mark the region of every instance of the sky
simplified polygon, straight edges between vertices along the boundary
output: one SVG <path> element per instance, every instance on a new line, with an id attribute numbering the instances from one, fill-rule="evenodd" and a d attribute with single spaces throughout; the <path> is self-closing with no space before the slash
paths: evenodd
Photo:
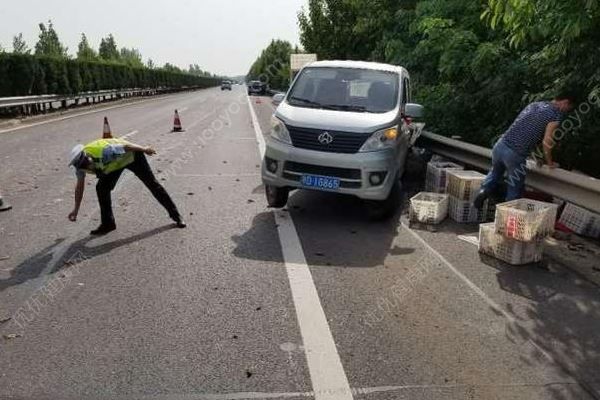
<path id="1" fill-rule="evenodd" d="M 228 76 L 245 75 L 253 62 L 272 39 L 288 39 L 293 45 L 299 44 L 297 14 L 308 0 L 102 0 L 20 0 L 14 1 L 0 0 L 0 44 L 7 50 L 12 49 L 12 37 L 21 31 L 30 48 L 34 48 L 39 32 L 38 24 L 51 19 L 62 43 L 68 46 L 70 55 L 75 53 L 82 33 L 86 34 L 91 45 L 97 49 L 102 37 L 113 34 L 119 47 L 138 48 L 146 61 L 150 57 L 157 66 L 169 62 L 185 69 L 193 63 L 210 72 Z"/>

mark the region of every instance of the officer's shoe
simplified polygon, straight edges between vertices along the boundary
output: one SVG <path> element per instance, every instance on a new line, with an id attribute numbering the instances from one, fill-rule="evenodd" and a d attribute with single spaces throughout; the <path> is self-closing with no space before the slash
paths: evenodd
<path id="1" fill-rule="evenodd" d="M 176 227 L 182 229 L 187 227 L 187 225 L 185 221 L 180 217 L 175 217 L 173 219 L 176 225 Z"/>
<path id="2" fill-rule="evenodd" d="M 483 206 L 485 201 L 489 198 L 489 193 L 485 190 L 482 189 L 478 194 L 475 199 L 473 203 L 473 205 L 475 208 L 480 210 Z"/>
<path id="3" fill-rule="evenodd" d="M 100 225 L 97 229 L 91 231 L 90 234 L 94 236 L 100 236 L 105 235 L 115 230 L 116 230 L 116 224 L 112 223 L 114 224 L 109 224 L 103 225 L 105 224 Z"/>

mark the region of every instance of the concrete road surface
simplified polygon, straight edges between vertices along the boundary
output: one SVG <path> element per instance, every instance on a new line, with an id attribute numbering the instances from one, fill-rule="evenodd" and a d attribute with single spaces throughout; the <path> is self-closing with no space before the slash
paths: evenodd
<path id="1" fill-rule="evenodd" d="M 474 235 L 478 227 L 446 223 L 436 232 L 410 230 L 401 214 L 386 223 L 369 223 L 357 199 L 315 192 L 294 192 L 286 211 L 267 210 L 260 178 L 261 153 L 273 110 L 268 98 L 247 97 L 244 88 L 236 85 L 232 92 L 216 89 L 180 94 L 0 133 L 0 190 L 15 208 L 0 217 L 0 398 L 31 399 L 312 399 L 323 400 L 370 399 L 600 399 L 600 301 L 598 288 L 578 278 L 558 263 L 547 263 L 545 268 L 506 266 L 478 256 L 477 248 L 457 235 Z M 189 226 L 186 230 L 175 229 L 166 214 L 137 178 L 127 171 L 112 196 L 118 230 L 102 238 L 91 238 L 88 232 L 99 224 L 93 178 L 89 180 L 78 223 L 69 222 L 75 178 L 66 166 L 68 152 L 74 144 L 98 139 L 106 113 L 116 134 L 158 150 L 150 164 L 184 214 Z M 179 109 L 185 133 L 170 133 L 173 109 Z"/>

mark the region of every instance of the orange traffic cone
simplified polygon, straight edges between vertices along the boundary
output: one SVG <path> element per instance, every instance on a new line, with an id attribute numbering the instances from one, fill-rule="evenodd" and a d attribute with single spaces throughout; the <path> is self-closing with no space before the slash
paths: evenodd
<path id="1" fill-rule="evenodd" d="M 183 130 L 180 117 L 177 110 L 175 110 L 174 117 L 174 126 L 172 132 L 182 132 Z"/>
<path id="2" fill-rule="evenodd" d="M 111 130 L 107 117 L 104 117 L 103 134 L 103 139 L 109 139 L 113 138 Z"/>

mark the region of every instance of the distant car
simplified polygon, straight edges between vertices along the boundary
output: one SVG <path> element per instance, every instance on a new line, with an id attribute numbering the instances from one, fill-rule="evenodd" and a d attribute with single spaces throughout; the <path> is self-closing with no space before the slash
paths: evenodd
<path id="1" fill-rule="evenodd" d="M 221 90 L 232 90 L 232 85 L 231 81 L 223 81 L 221 84 Z"/>
<path id="2" fill-rule="evenodd" d="M 259 81 L 252 81 L 248 83 L 248 95 L 254 95 L 252 94 L 261 95 L 266 95 L 266 88 L 267 90 L 266 84 L 263 83 Z"/>

